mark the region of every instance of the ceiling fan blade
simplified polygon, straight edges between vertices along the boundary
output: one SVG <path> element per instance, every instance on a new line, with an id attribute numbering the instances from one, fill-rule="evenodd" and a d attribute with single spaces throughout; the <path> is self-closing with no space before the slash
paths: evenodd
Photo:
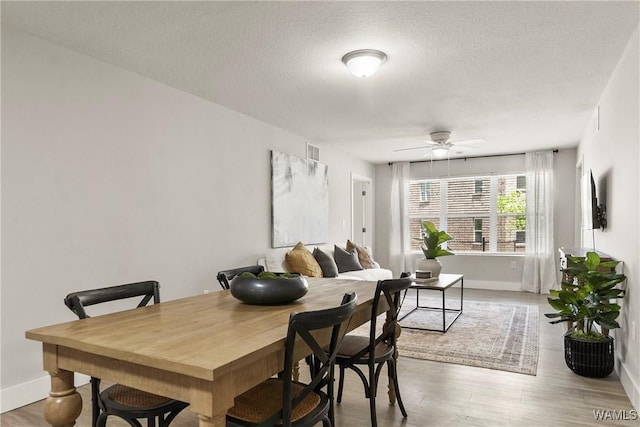
<path id="1" fill-rule="evenodd" d="M 392 150 L 395 152 L 405 151 L 421 149 L 425 149 L 428 147 L 424 146 L 420 146 L 420 147 L 407 148 Z"/>
<path id="2" fill-rule="evenodd" d="M 426 151 L 425 156 L 431 154 L 434 149 L 440 147 L 447 149 L 462 148 L 477 148 L 466 144 L 475 144 L 485 142 L 485 140 L 479 138 L 477 139 L 471 139 L 455 141 L 441 141 L 425 140 L 424 145 L 419 147 L 405 148 L 393 150 L 395 152 L 408 151 L 412 150 L 425 149 Z"/>
<path id="3" fill-rule="evenodd" d="M 480 138 L 476 139 L 471 139 L 465 140 L 451 141 L 450 144 L 458 146 L 462 145 L 471 144 L 476 144 L 485 142 L 485 140 Z"/>
<path id="4" fill-rule="evenodd" d="M 452 150 L 461 149 L 476 149 L 480 148 L 478 146 L 462 144 L 457 144 L 450 147 Z"/>

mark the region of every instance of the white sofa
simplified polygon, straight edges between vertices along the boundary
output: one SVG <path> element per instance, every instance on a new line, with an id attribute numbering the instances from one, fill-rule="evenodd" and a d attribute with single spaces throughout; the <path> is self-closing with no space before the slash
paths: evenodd
<path id="1" fill-rule="evenodd" d="M 265 257 L 258 260 L 258 264 L 263 266 L 268 271 L 279 273 L 287 271 L 285 257 L 286 253 L 293 249 L 292 247 L 287 247 L 283 248 L 274 248 L 268 250 Z M 392 279 L 392 271 L 384 268 L 370 268 L 361 270 L 345 272 L 338 275 L 338 278 L 357 280 L 367 280 L 374 281 Z M 319 244 L 317 245 L 307 245 L 306 247 L 311 253 L 316 247 L 333 257 L 334 253 L 334 244 Z"/>

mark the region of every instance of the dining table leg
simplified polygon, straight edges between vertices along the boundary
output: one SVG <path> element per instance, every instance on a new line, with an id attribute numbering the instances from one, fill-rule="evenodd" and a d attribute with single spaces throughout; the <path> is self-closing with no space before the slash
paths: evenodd
<path id="1" fill-rule="evenodd" d="M 44 419 L 53 427 L 73 427 L 82 410 L 82 399 L 80 395 L 76 390 L 74 383 L 74 372 L 65 370 L 58 368 L 58 346 L 51 344 L 43 343 L 43 361 L 44 369 L 49 373 L 51 380 L 51 387 L 49 395 L 45 401 L 43 412 Z"/>
<path id="2" fill-rule="evenodd" d="M 82 399 L 74 386 L 74 373 L 68 371 L 58 370 L 50 372 L 51 380 L 51 390 L 44 404 L 44 418 L 52 427 L 70 427 L 74 425 L 82 410 Z"/>
<path id="3" fill-rule="evenodd" d="M 220 415 L 212 417 L 205 416 L 200 414 L 198 414 L 199 423 L 199 427 L 226 427 L 226 415 Z"/>
<path id="4" fill-rule="evenodd" d="M 392 378 L 390 376 L 388 379 L 388 393 L 389 401 L 390 405 L 394 405 L 396 401 L 396 396 L 394 383 Z M 401 326 L 396 322 L 396 339 L 399 339 L 401 332 Z M 396 364 L 396 376 L 397 374 L 397 363 L 398 357 L 397 344 L 393 356 L 394 360 Z M 386 328 L 389 320 L 390 313 L 387 311 L 387 317 L 384 324 L 383 328 Z"/>
<path id="5" fill-rule="evenodd" d="M 224 374 L 217 377 L 216 381 L 205 383 L 200 387 L 200 391 L 192 395 L 192 400 L 190 400 L 190 410 L 196 414 L 199 421 L 198 427 L 226 427 L 226 416 L 228 412 L 234 405 L 236 393 L 236 386 L 238 383 L 237 372 L 233 371 L 224 376 Z M 245 368 L 244 372 L 240 371 L 242 373 L 247 373 Z"/>
<path id="6" fill-rule="evenodd" d="M 294 362 L 292 372 L 292 379 L 294 382 L 298 382 L 300 377 L 300 365 L 299 361 L 295 361 L 297 362 Z"/>

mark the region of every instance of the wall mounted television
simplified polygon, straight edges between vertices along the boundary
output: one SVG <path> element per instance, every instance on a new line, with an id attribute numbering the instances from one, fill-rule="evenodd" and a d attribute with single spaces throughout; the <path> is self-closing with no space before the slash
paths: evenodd
<path id="1" fill-rule="evenodd" d="M 598 204 L 596 189 L 592 171 L 590 169 L 582 178 L 582 204 L 582 221 L 584 229 L 594 229 L 601 228 L 603 231 L 607 224 L 606 219 L 606 208 L 604 204 Z"/>

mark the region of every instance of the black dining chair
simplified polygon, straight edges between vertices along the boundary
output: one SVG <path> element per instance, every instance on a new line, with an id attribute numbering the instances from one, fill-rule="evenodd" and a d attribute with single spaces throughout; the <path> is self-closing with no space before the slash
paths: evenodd
<path id="1" fill-rule="evenodd" d="M 322 421 L 323 427 L 334 427 L 333 389 L 334 365 L 338 348 L 344 336 L 349 321 L 357 304 L 357 294 L 351 293 L 344 295 L 340 306 L 332 308 L 308 312 L 291 313 L 285 345 L 284 369 L 278 374 L 278 378 L 272 378 L 236 397 L 234 407 L 227 412 L 227 427 L 243 426 L 279 426 L 288 427 L 313 426 Z M 295 353 L 299 345 L 306 346 L 311 350 L 315 360 L 313 371 L 308 384 L 292 381 L 293 366 L 296 361 Z M 330 341 L 326 352 L 316 338 L 320 336 L 326 337 L 330 331 Z M 324 336 L 321 330 L 326 330 Z"/>
<path id="2" fill-rule="evenodd" d="M 92 427 L 106 427 L 107 418 L 112 415 L 123 419 L 133 427 L 143 427 L 137 419 L 147 419 L 147 427 L 167 427 L 180 412 L 189 404 L 118 384 L 100 390 L 100 379 L 92 377 L 91 382 L 92 410 Z M 64 298 L 65 305 L 81 319 L 90 317 L 85 310 L 86 307 L 107 302 L 138 297 L 143 297 L 137 307 L 146 306 L 152 299 L 154 304 L 160 303 L 159 284 L 155 281 L 140 282 L 71 293 Z"/>
<path id="3" fill-rule="evenodd" d="M 401 302 L 404 293 L 412 283 L 410 277 L 378 281 L 372 306 L 369 337 L 346 335 L 337 355 L 336 362 L 340 370 L 340 375 L 337 399 L 338 404 L 342 399 L 345 371 L 348 367 L 357 373 L 363 383 L 366 397 L 370 403 L 371 426 L 377 426 L 375 402 L 378 381 L 382 368 L 387 364 L 389 376 L 393 383 L 395 393 L 402 415 L 406 418 L 407 414 L 402 401 L 399 388 L 395 356 L 396 352 L 396 331 Z M 376 330 L 378 307 L 382 300 L 388 305 L 386 320 L 381 331 L 378 335 Z M 359 366 L 367 366 L 367 376 Z"/>
<path id="4" fill-rule="evenodd" d="M 251 265 L 253 266 L 242 267 L 221 271 L 217 273 L 217 278 L 223 290 L 228 290 L 230 286 L 230 281 L 235 277 L 240 274 L 244 272 L 249 272 L 257 275 L 264 271 L 264 267 L 261 265 Z"/>

